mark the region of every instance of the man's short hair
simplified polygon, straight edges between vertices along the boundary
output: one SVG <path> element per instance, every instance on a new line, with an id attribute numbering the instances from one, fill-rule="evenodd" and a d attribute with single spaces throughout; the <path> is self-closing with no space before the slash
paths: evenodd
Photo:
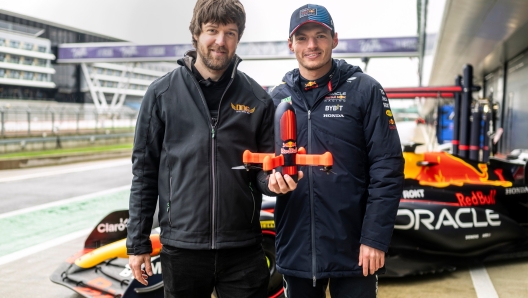
<path id="1" fill-rule="evenodd" d="M 238 41 L 242 37 L 245 27 L 246 16 L 244 8 L 242 4 L 239 0 L 198 0 L 194 8 L 193 15 L 189 28 L 192 35 L 192 43 L 195 48 L 197 47 L 197 41 L 194 36 L 199 36 L 202 32 L 202 25 L 205 24 L 210 23 L 226 25 L 234 22 L 238 28 Z"/>

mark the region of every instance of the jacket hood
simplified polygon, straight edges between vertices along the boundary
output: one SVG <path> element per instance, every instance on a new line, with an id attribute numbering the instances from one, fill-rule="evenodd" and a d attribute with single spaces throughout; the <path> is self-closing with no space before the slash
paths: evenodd
<path id="1" fill-rule="evenodd" d="M 349 64 L 344 60 L 340 59 L 333 59 L 333 63 L 336 63 L 336 74 L 332 79 L 332 85 L 337 85 L 341 83 L 347 79 L 355 73 L 362 73 L 362 69 L 358 66 L 354 66 Z M 300 72 L 298 68 L 293 70 L 286 73 L 283 79 L 284 82 L 292 88 L 295 84 L 293 83 L 298 81 L 300 77 Z"/>

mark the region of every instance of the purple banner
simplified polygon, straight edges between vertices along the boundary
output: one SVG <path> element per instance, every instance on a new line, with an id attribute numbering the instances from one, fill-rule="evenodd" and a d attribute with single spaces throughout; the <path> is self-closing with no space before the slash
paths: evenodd
<path id="1" fill-rule="evenodd" d="M 58 62 L 66 63 L 87 62 L 100 62 L 137 61 L 174 61 L 182 57 L 189 50 L 194 49 L 190 44 L 168 45 L 139 45 L 120 43 L 102 43 L 99 45 L 92 43 L 90 44 L 64 44 L 59 46 L 58 55 Z M 356 39 L 340 39 L 338 45 L 333 51 L 333 53 L 352 56 L 411 56 L 416 54 L 418 50 L 418 37 L 401 37 L 399 38 L 378 38 Z M 258 42 L 240 43 L 237 49 L 237 54 L 243 58 L 248 60 L 257 59 L 270 59 L 293 58 L 293 53 L 290 52 L 286 41 L 280 41 L 278 42 Z"/>
<path id="2" fill-rule="evenodd" d="M 334 49 L 333 53 L 388 53 L 411 52 L 418 52 L 418 37 L 401 37 L 399 38 L 377 38 L 353 39 L 339 40 L 338 46 Z"/>
<path id="3" fill-rule="evenodd" d="M 172 60 L 176 60 L 184 55 L 185 52 L 193 48 L 191 45 L 145 45 L 123 44 L 111 45 L 113 44 L 105 43 L 99 46 L 92 44 L 87 45 L 81 44 L 67 44 L 59 46 L 58 53 L 58 59 L 64 62 L 70 61 L 87 60 L 101 61 L 114 60 L 120 60 L 124 61 L 129 60 L 156 60 L 161 61 Z"/>

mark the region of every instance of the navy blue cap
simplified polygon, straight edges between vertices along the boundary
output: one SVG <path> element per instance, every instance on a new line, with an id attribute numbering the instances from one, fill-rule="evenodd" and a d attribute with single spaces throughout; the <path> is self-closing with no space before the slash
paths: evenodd
<path id="1" fill-rule="evenodd" d="M 325 27 L 334 32 L 334 25 L 331 17 L 329 13 L 325 7 L 318 5 L 311 4 L 307 4 L 299 8 L 294 11 L 291 17 L 290 23 L 289 36 L 290 37 L 303 25 L 310 22 L 316 23 L 321 25 Z"/>

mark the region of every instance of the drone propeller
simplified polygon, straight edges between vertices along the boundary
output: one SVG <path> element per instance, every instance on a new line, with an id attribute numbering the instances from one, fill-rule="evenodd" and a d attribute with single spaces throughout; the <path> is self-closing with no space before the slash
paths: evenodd
<path id="1" fill-rule="evenodd" d="M 239 170 L 246 170 L 248 171 L 252 169 L 262 169 L 262 167 L 259 167 L 251 165 L 240 165 L 242 166 L 238 166 L 232 167 L 232 169 Z"/>

